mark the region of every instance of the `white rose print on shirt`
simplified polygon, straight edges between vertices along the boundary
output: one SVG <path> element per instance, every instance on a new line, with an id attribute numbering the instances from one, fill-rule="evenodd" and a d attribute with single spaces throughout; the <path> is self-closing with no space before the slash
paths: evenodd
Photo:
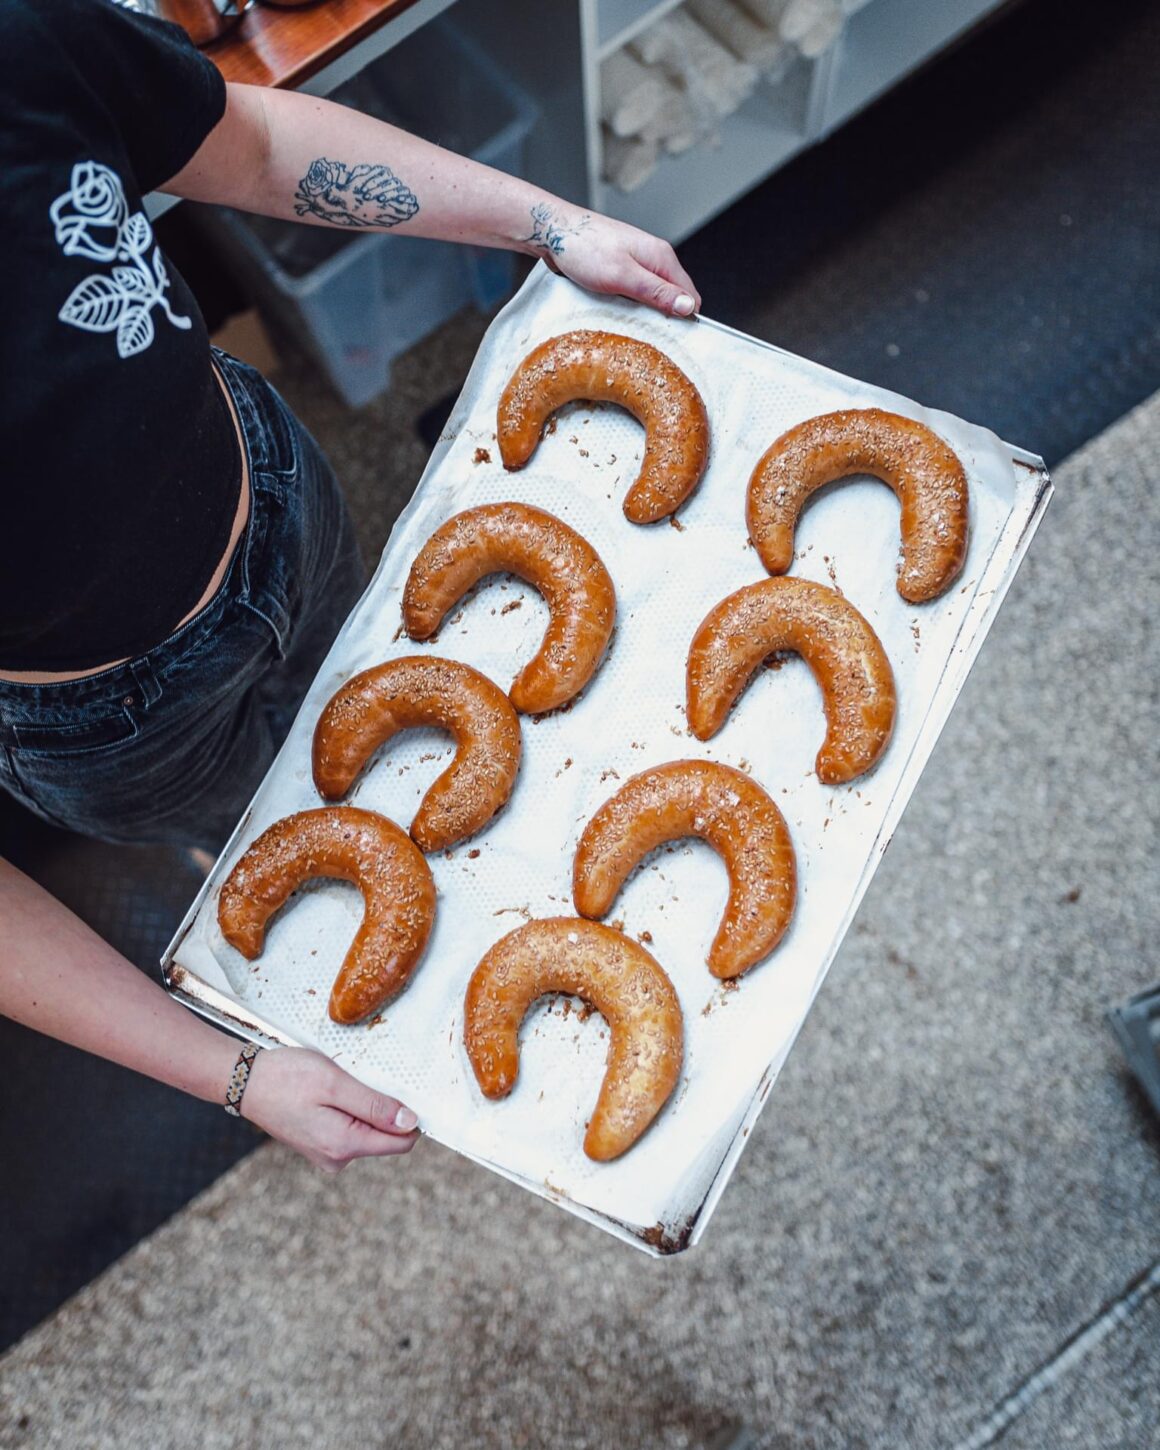
<path id="1" fill-rule="evenodd" d="M 118 355 L 124 359 L 146 350 L 155 337 L 152 309 L 159 305 L 174 326 L 184 331 L 192 326 L 190 318 L 175 315 L 164 294 L 170 283 L 159 247 L 154 246 L 151 225 L 143 212 L 130 213 L 119 176 L 108 167 L 91 160 L 73 165 L 70 188 L 49 207 L 56 238 L 66 255 L 76 255 L 112 265 L 111 273 L 92 273 L 76 286 L 57 314 L 61 321 L 90 332 L 115 332 Z"/>

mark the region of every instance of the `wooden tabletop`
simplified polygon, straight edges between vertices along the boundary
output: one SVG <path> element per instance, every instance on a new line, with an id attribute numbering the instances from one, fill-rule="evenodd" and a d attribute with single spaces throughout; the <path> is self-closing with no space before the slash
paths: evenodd
<path id="1" fill-rule="evenodd" d="M 205 53 L 214 60 L 227 81 L 295 88 L 391 19 L 410 7 L 416 0 L 323 0 L 306 8 L 278 9 L 257 4 L 248 12 L 237 29 L 207 48 Z"/>

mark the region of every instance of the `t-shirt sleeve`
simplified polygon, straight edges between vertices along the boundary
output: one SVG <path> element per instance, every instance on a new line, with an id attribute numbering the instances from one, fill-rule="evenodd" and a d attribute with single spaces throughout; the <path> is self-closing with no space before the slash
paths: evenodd
<path id="1" fill-rule="evenodd" d="M 45 6 L 46 18 L 54 18 L 54 39 L 66 49 L 88 88 L 107 110 L 120 131 L 141 194 L 157 188 L 185 166 L 226 111 L 226 85 L 216 66 L 197 49 L 181 26 L 125 7 L 116 0 L 52 0 Z"/>

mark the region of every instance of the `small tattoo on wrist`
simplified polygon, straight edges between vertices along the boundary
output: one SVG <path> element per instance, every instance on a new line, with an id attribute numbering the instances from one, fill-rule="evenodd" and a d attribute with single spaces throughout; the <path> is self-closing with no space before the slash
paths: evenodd
<path id="1" fill-rule="evenodd" d="M 532 234 L 520 240 L 532 247 L 559 257 L 564 252 L 566 239 L 579 234 L 590 222 L 591 216 L 587 214 L 577 223 L 571 226 L 563 226 L 548 203 L 538 203 L 530 209 L 533 226 Z"/>
<path id="2" fill-rule="evenodd" d="M 307 172 L 297 185 L 294 210 L 298 216 L 312 215 L 338 226 L 389 228 L 411 219 L 421 208 L 413 191 L 387 165 L 365 163 L 352 166 L 320 157 L 312 162 Z"/>

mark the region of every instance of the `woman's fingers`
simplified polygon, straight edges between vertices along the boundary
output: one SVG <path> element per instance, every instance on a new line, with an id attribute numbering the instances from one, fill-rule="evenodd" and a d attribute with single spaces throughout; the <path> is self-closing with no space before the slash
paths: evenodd
<path id="1" fill-rule="evenodd" d="M 336 1156 L 344 1162 L 363 1156 L 391 1156 L 405 1154 L 413 1148 L 419 1137 L 418 1132 L 413 1130 L 405 1134 L 381 1131 L 358 1119 L 347 1119 L 338 1125 L 337 1141 L 334 1146 Z"/>
<path id="2" fill-rule="evenodd" d="M 675 283 L 642 266 L 637 262 L 631 262 L 624 272 L 621 290 L 623 294 L 667 314 L 681 316 L 690 316 L 698 307 L 698 299 L 694 294 L 687 291 L 683 285 Z"/>
<path id="3" fill-rule="evenodd" d="M 409 1134 L 417 1127 L 418 1117 L 412 1110 L 393 1098 L 378 1092 L 345 1073 L 340 1071 L 334 1082 L 330 1097 L 331 1105 L 341 1110 L 360 1122 L 381 1133 L 394 1134 Z"/>
<path id="4" fill-rule="evenodd" d="M 693 310 L 699 312 L 701 307 L 701 297 L 691 278 L 680 262 L 671 246 L 655 237 L 648 237 L 640 248 L 633 248 L 635 260 L 648 271 L 673 284 L 682 295 L 693 298 Z"/>

